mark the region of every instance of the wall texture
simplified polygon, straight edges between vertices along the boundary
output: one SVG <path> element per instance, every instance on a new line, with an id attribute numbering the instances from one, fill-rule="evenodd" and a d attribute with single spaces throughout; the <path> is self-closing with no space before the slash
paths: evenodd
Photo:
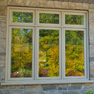
<path id="1" fill-rule="evenodd" d="M 63 84 L 47 85 L 30 85 L 10 86 L 2 86 L 1 83 L 3 83 L 5 80 L 5 70 L 6 54 L 6 40 L 7 24 L 7 6 L 20 6 L 37 7 L 50 8 L 54 8 L 71 9 L 77 9 L 88 10 L 89 12 L 89 38 L 90 56 L 89 54 L 90 60 L 90 80 L 94 80 L 94 6 L 93 4 L 83 3 L 66 2 L 65 2 L 62 0 L 58 1 L 60 0 L 0 0 L 0 94 L 74 94 L 78 93 L 85 94 L 85 92 L 91 89 L 94 91 L 94 83 L 90 84 L 91 83 L 80 84 L 82 83 L 76 84 Z"/>

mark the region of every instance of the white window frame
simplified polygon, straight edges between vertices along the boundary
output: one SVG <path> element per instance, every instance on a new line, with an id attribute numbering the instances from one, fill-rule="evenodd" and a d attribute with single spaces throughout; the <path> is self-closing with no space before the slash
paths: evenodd
<path id="1" fill-rule="evenodd" d="M 66 30 L 80 31 L 83 31 L 84 33 L 84 76 L 66 76 L 65 73 L 65 68 L 66 70 L 65 66 L 66 68 L 65 63 L 66 63 L 64 59 L 64 65 L 63 63 L 64 68 L 63 72 L 64 70 L 64 73 L 63 78 L 66 79 L 76 79 L 74 78 L 79 79 L 86 79 L 86 74 L 87 76 L 86 71 L 86 65 L 87 67 L 86 58 L 86 45 L 85 47 L 86 43 L 86 30 L 84 29 L 77 29 L 69 28 L 65 28 L 64 31 L 64 36 L 63 41 L 64 39 L 64 45 L 65 43 L 65 34 Z M 65 58 L 65 45 L 64 47 L 64 54 L 63 54 Z M 63 46 L 63 43 L 62 44 Z M 62 58 L 63 58 L 63 57 L 62 56 Z"/>
<path id="2" fill-rule="evenodd" d="M 24 81 L 29 84 L 29 82 L 33 84 L 44 83 L 66 83 L 66 81 L 73 81 L 75 78 L 75 82 L 78 82 L 80 78 L 80 80 L 87 80 L 85 81 L 89 80 L 89 58 L 88 53 L 89 53 L 87 49 L 88 47 L 88 22 L 87 17 L 88 19 L 88 13 L 87 11 L 67 10 L 53 9 L 53 13 L 52 11 L 51 13 L 52 9 L 33 8 L 28 8 L 22 7 L 24 8 L 16 7 L 8 7 L 7 14 L 8 14 L 7 17 L 7 39 L 6 52 L 7 50 L 6 57 L 6 82 L 17 81 L 23 82 Z M 10 78 L 10 71 L 11 65 L 10 61 L 11 55 L 11 28 L 20 28 L 33 29 L 33 58 L 33 62 L 32 66 L 34 66 L 32 69 L 32 78 Z M 39 54 L 38 48 L 39 50 L 38 44 L 39 36 L 39 29 L 46 29 L 59 30 L 59 77 L 38 77 L 38 58 Z M 85 76 L 83 77 L 65 77 L 65 30 L 83 30 L 84 32 L 84 50 L 85 54 L 84 52 L 85 57 L 84 58 L 86 63 L 84 67 L 85 67 Z M 12 22 L 12 13 L 13 11 L 22 12 L 32 12 L 33 14 L 33 23 L 18 23 Z M 44 13 L 59 14 L 59 24 L 45 24 L 39 23 L 38 18 L 39 20 L 39 13 Z M 65 22 L 65 14 L 76 15 L 84 15 L 84 25 L 66 25 Z M 35 46 L 36 45 L 38 46 Z"/>
<path id="3" fill-rule="evenodd" d="M 37 49 L 36 54 L 37 58 L 36 59 L 37 64 L 36 65 L 37 67 L 36 68 L 37 70 L 36 79 L 42 80 L 45 79 L 50 79 L 48 80 L 53 79 L 61 79 L 61 54 L 60 56 L 61 52 L 60 53 L 61 45 L 61 35 L 60 37 L 61 33 L 61 29 L 59 28 L 52 28 L 48 27 L 50 28 L 44 27 L 41 27 L 37 28 L 37 37 L 36 42 L 37 40 L 36 44 L 37 42 L 36 49 Z M 39 71 L 39 31 L 40 29 L 49 30 L 59 30 L 59 77 L 40 77 L 38 76 L 39 74 L 38 75 Z"/>
<path id="4" fill-rule="evenodd" d="M 86 28 L 86 20 L 85 17 L 86 19 L 86 14 L 84 13 L 74 12 L 70 13 L 72 12 L 64 12 L 64 18 L 63 16 L 64 24 L 63 22 L 64 27 L 77 28 Z M 80 15 L 84 16 L 84 24 L 83 25 L 71 24 L 65 24 L 65 15 Z"/>
<path id="5" fill-rule="evenodd" d="M 61 12 L 56 12 L 48 11 L 44 12 L 46 11 L 38 11 L 37 14 L 38 14 L 37 19 L 38 17 L 37 21 L 39 26 L 48 26 L 53 27 L 51 26 L 56 27 L 54 26 L 59 27 L 60 27 L 61 23 Z M 59 16 L 59 24 L 55 24 L 45 23 L 39 23 L 39 13 L 43 13 L 54 14 L 58 14 Z"/>
<path id="6" fill-rule="evenodd" d="M 34 80 L 34 38 L 35 40 L 34 35 L 34 28 L 32 27 L 23 27 L 19 26 L 21 27 L 15 26 L 10 26 L 9 29 L 9 33 L 8 31 L 9 35 L 8 37 L 9 39 L 9 45 L 8 52 L 9 50 L 8 54 L 9 52 L 8 56 L 9 56 L 8 62 L 10 62 L 8 66 L 9 71 L 8 71 L 7 75 L 8 73 L 8 80 L 12 81 L 15 80 L 24 80 L 22 79 L 26 80 L 26 79 L 30 80 Z M 33 35 L 32 33 L 33 38 L 32 41 L 33 39 L 32 44 L 32 54 L 31 52 L 32 56 L 32 77 L 28 77 L 18 78 L 20 77 L 16 78 L 12 78 L 10 77 L 11 75 L 11 48 L 10 50 L 11 46 L 12 33 L 12 29 L 32 29 L 33 31 Z"/>
<path id="7" fill-rule="evenodd" d="M 10 9 L 10 13 L 9 20 L 10 18 L 9 23 L 11 25 L 22 25 L 22 24 L 26 26 L 31 26 L 35 24 L 35 15 L 34 10 L 30 10 L 24 9 L 26 10 L 20 9 L 19 10 L 17 9 L 12 10 L 14 9 Z M 13 22 L 12 19 L 12 12 L 28 12 L 26 13 L 30 12 L 28 13 L 33 13 L 33 22 L 32 23 L 28 23 L 18 22 Z"/>

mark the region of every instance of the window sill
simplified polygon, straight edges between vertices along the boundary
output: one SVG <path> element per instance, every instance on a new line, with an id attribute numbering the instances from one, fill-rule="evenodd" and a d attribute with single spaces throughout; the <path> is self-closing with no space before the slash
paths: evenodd
<path id="1" fill-rule="evenodd" d="M 48 80 L 43 80 L 31 81 L 32 82 L 28 81 L 8 81 L 0 84 L 3 85 L 30 85 L 33 84 L 31 85 L 36 84 L 62 84 L 60 83 L 64 84 L 68 84 L 79 83 L 94 83 L 94 80 L 90 80 L 84 79 L 80 80 L 82 79 L 75 80 L 74 79 L 70 80 L 52 80 L 46 81 Z"/>

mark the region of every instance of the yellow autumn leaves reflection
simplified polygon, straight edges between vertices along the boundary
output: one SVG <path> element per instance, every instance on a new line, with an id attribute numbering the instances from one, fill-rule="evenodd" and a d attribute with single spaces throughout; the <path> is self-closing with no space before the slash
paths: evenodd
<path id="1" fill-rule="evenodd" d="M 15 28 L 17 29 L 12 29 L 12 43 L 11 47 L 12 45 L 11 54 L 11 76 L 12 78 L 19 77 L 32 77 L 32 29 L 19 29 Z"/>
<path id="2" fill-rule="evenodd" d="M 39 32 L 39 37 L 40 35 L 39 40 L 39 77 L 59 77 L 59 30 L 49 30 L 41 29 Z"/>
<path id="3" fill-rule="evenodd" d="M 84 32 L 82 31 L 76 31 L 66 30 L 65 36 L 66 38 L 65 37 L 66 44 L 65 49 L 66 49 L 65 54 L 65 58 L 66 70 L 65 68 L 66 72 L 66 76 L 84 76 Z"/>
<path id="4" fill-rule="evenodd" d="M 75 46 L 67 45 L 66 46 L 66 76 L 84 76 L 84 53 L 82 52 L 83 46 L 79 46 L 76 48 Z M 76 53 L 77 50 L 77 52 L 79 51 L 82 53 Z M 72 50 L 75 49 L 75 51 Z"/>
<path id="5" fill-rule="evenodd" d="M 42 77 L 58 77 L 59 75 L 59 31 L 55 30 L 40 30 L 40 37 L 39 42 L 40 46 L 39 47 L 40 51 L 39 49 L 39 76 Z M 67 30 L 65 34 L 65 41 L 66 45 L 65 46 L 65 73 L 66 71 L 65 75 L 68 76 L 84 76 L 84 35 L 83 31 L 73 31 Z"/>
<path id="6" fill-rule="evenodd" d="M 12 29 L 12 40 L 11 59 L 11 76 L 12 78 L 19 77 L 32 77 L 32 29 L 19 29 L 15 28 L 17 29 Z M 59 77 L 59 30 L 52 30 L 40 29 L 39 32 L 39 77 Z M 82 31 L 70 30 L 66 30 L 65 33 L 65 75 L 68 76 L 84 76 L 84 32 Z M 63 61 L 62 63 L 64 63 Z"/>
<path id="7" fill-rule="evenodd" d="M 60 68 L 65 68 L 65 76 L 84 76 L 84 31 L 70 30 L 66 30 L 65 33 L 65 44 L 60 44 L 63 46 L 65 45 L 65 49 L 65 53 L 60 53 L 58 52 L 62 51 L 63 52 L 61 49 L 63 49 L 64 47 L 59 47 L 59 30 L 62 27 L 58 27 L 57 30 L 53 29 L 55 30 L 50 29 L 52 26 L 49 25 L 51 24 L 60 24 L 60 21 L 62 17 L 60 17 L 60 14 L 56 13 L 55 14 L 51 13 L 41 13 L 40 11 L 38 21 L 39 19 L 39 24 L 47 24 L 49 28 L 49 29 L 41 29 L 39 31 L 39 62 L 33 62 L 38 64 L 36 65 L 39 66 L 39 69 L 37 69 L 39 73 L 38 76 L 41 77 L 59 77 L 60 74 L 59 73 L 63 73 L 61 71 L 59 72 Z M 36 66 L 32 66 L 32 44 L 33 31 L 32 29 L 14 28 L 13 30 L 12 28 L 11 39 L 11 76 L 12 78 L 21 77 L 32 77 L 32 67 L 36 68 L 34 67 Z M 17 23 L 31 23 L 35 22 L 33 18 L 34 16 L 33 12 L 15 12 L 15 10 L 12 14 L 12 22 Z M 77 15 L 69 14 L 65 14 L 65 24 L 74 25 L 84 25 L 84 15 Z M 59 55 L 63 55 L 62 56 L 65 54 L 65 61 L 64 63 L 61 57 L 59 58 Z M 36 40 L 35 35 L 38 33 L 34 33 L 34 40 Z M 34 60 L 37 59 L 37 55 L 35 56 L 34 54 Z M 64 65 L 66 66 L 61 66 L 60 65 L 60 63 L 63 63 L 62 65 L 66 64 Z M 36 46 L 36 43 L 34 43 L 34 46 Z M 35 51 L 37 49 L 34 49 L 34 53 Z M 38 27 L 36 29 L 40 27 L 38 25 Z M 60 40 L 63 40 L 63 38 L 61 37 L 62 39 Z M 34 27 L 33 24 L 32 27 Z M 45 28 L 44 25 L 43 27 Z M 55 27 L 54 25 L 53 26 L 54 27 Z M 61 24 L 60 26 L 62 26 Z M 63 32 L 62 34 L 64 34 Z M 60 49 L 58 48 L 62 48 Z M 58 60 L 60 59 L 62 60 Z M 62 61 L 60 62 L 58 61 Z M 61 36 L 63 35 L 60 35 Z"/>

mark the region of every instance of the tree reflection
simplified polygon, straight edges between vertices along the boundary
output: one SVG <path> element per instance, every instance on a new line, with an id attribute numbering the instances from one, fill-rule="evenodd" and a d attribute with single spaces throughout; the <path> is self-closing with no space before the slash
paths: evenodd
<path id="1" fill-rule="evenodd" d="M 11 58 L 11 65 L 12 65 L 11 69 L 11 73 L 12 73 L 11 77 L 31 77 L 32 75 L 32 30 L 30 29 L 12 29 L 12 43 Z"/>
<path id="2" fill-rule="evenodd" d="M 33 13 L 25 12 L 13 12 L 13 13 L 12 17 L 13 15 L 12 21 L 15 22 L 20 22 L 23 23 L 21 22 L 26 23 L 32 23 L 33 21 Z"/>
<path id="3" fill-rule="evenodd" d="M 84 32 L 82 31 L 72 31 L 68 30 L 70 31 L 67 30 L 65 36 L 66 34 L 65 38 L 66 36 L 65 41 L 66 39 L 66 44 L 65 49 L 66 47 L 66 54 L 65 52 L 66 58 L 65 57 L 66 62 L 66 70 L 65 68 L 66 72 L 66 76 L 84 76 Z"/>
<path id="4" fill-rule="evenodd" d="M 45 13 L 40 13 L 39 16 L 39 22 L 42 23 L 46 23 L 55 24 L 59 24 L 59 14 L 55 14 Z"/>
<path id="5" fill-rule="evenodd" d="M 65 15 L 65 23 L 67 24 L 80 25 L 84 25 L 84 16 L 82 15 Z"/>
<path id="6" fill-rule="evenodd" d="M 12 78 L 19 77 L 32 77 L 32 37 L 33 31 L 32 29 L 14 28 L 13 30 L 12 28 L 12 32 L 11 51 L 11 76 Z M 59 77 L 59 30 L 41 29 L 39 31 L 39 69 L 39 77 Z M 65 73 L 66 76 L 84 76 L 84 32 L 82 31 L 70 30 L 66 30 L 65 35 Z M 33 13 L 21 12 L 13 12 L 13 22 L 20 22 L 27 23 L 33 22 Z M 40 13 L 40 15 L 39 22 L 42 23 L 59 24 L 59 14 L 54 14 Z M 72 24 L 83 25 L 84 20 L 83 15 L 65 15 L 65 20 L 66 24 Z M 63 61 L 62 63 L 64 63 Z"/>
<path id="7" fill-rule="evenodd" d="M 59 30 L 44 30 L 46 29 L 42 30 L 42 28 L 39 32 L 39 37 L 40 35 L 39 40 L 39 76 L 42 77 L 58 77 L 59 75 Z"/>

